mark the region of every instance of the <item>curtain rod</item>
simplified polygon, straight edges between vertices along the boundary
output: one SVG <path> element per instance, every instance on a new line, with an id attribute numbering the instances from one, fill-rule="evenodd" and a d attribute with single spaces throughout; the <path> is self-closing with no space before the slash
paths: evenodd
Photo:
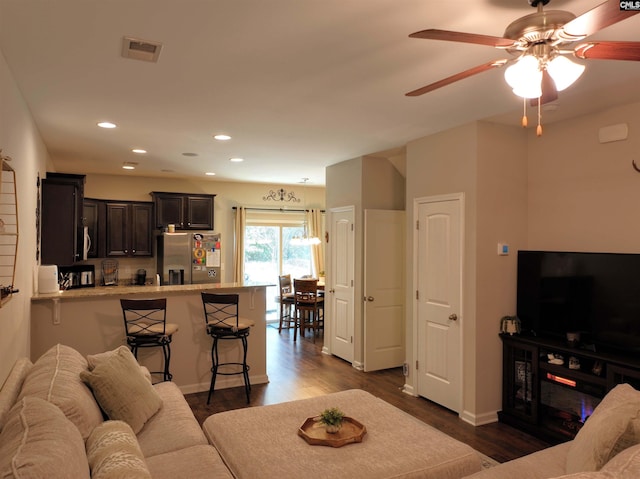
<path id="1" fill-rule="evenodd" d="M 309 209 L 294 209 L 276 208 L 254 207 L 245 207 L 245 210 L 264 211 L 268 211 L 291 212 L 305 212 L 312 211 Z M 237 210 L 238 207 L 233 206 L 235 207 L 232 207 L 233 210 Z M 321 213 L 325 213 L 325 210 L 320 210 Z"/>

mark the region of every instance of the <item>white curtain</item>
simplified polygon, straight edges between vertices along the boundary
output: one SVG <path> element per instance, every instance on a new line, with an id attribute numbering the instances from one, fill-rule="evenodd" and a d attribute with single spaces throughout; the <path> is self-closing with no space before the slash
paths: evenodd
<path id="1" fill-rule="evenodd" d="M 324 261 L 324 250 L 323 245 L 324 240 L 322 210 L 312 209 L 306 213 L 306 219 L 309 230 L 309 235 L 312 237 L 317 237 L 321 240 L 320 244 L 314 245 L 311 246 L 313 268 L 316 278 L 322 272 L 323 274 L 325 270 Z"/>
<path id="2" fill-rule="evenodd" d="M 246 221 L 246 209 L 243 207 L 237 207 L 235 215 L 234 248 L 234 282 L 242 283 L 244 280 L 244 236 Z"/>

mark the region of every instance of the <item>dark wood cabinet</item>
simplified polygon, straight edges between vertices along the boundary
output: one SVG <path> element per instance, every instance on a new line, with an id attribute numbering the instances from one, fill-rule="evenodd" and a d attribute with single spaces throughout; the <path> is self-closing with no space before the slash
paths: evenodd
<path id="1" fill-rule="evenodd" d="M 117 257 L 152 256 L 152 244 L 153 204 L 149 202 L 117 202 L 107 201 L 106 206 L 106 256 Z"/>
<path id="2" fill-rule="evenodd" d="M 85 176 L 68 174 L 48 173 L 46 177 L 42 182 L 42 205 L 41 212 L 42 216 L 41 235 L 41 263 L 67 266 L 83 259 L 83 232 L 82 225 L 84 184 Z"/>
<path id="3" fill-rule="evenodd" d="M 624 352 L 600 352 L 586 344 L 581 347 L 572 346 L 559 339 L 502 334 L 501 338 L 503 343 L 503 404 L 499 416 L 500 421 L 512 425 L 551 442 L 563 442 L 573 438 L 608 391 L 621 383 L 628 383 L 640 390 L 640 359 Z"/>
<path id="4" fill-rule="evenodd" d="M 85 198 L 83 204 L 83 225 L 88 228 L 89 246 L 87 258 L 99 258 L 105 256 L 105 246 L 106 220 L 105 216 L 106 204 L 104 200 Z"/>
<path id="5" fill-rule="evenodd" d="M 214 201 L 215 195 L 156 192 L 151 192 L 156 211 L 155 228 L 165 228 L 170 224 L 174 224 L 177 229 L 204 230 L 213 230 L 214 224 Z"/>

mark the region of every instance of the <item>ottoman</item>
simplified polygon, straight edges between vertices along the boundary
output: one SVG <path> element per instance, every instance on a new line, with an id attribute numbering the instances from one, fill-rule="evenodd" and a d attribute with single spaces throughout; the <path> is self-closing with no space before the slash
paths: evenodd
<path id="1" fill-rule="evenodd" d="M 235 410 L 214 414 L 205 420 L 203 428 L 208 440 L 219 452 L 226 465 L 237 479 L 273 478 L 402 478 L 458 479 L 481 470 L 481 459 L 473 448 L 446 435 L 382 400 L 362 390 L 349 390 L 313 398 L 272 405 Z M 357 420 L 366 427 L 367 432 L 362 441 L 337 448 L 317 445 L 310 445 L 296 432 L 307 418 L 315 416 L 328 407 L 338 407 L 347 415 Z"/>

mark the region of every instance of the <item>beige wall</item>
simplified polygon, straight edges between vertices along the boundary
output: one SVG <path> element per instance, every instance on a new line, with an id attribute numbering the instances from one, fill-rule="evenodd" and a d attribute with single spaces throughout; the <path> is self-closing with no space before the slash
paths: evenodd
<path id="1" fill-rule="evenodd" d="M 407 178 L 406 182 L 407 228 L 406 264 L 407 304 L 407 361 L 409 365 L 409 375 L 406 379 L 407 388 L 416 390 L 414 365 L 418 355 L 415 349 L 415 333 L 417 329 L 413 319 L 415 303 L 414 294 L 415 289 L 414 278 L 414 253 L 415 215 L 414 201 L 418 198 L 455 193 L 464 193 L 464 218 L 465 240 L 462 253 L 464 257 L 463 270 L 463 311 L 461 317 L 464 332 L 463 341 L 463 379 L 465 392 L 469 392 L 463 399 L 463 407 L 467 409 L 467 395 L 473 397 L 475 389 L 475 319 L 476 259 L 477 153 L 477 142 L 478 128 L 476 124 L 469 124 L 411 142 L 407 146 Z"/>
<path id="2" fill-rule="evenodd" d="M 640 253 L 640 224 L 635 213 L 640 202 L 640 174 L 632 168 L 632 159 L 640 166 L 640 103 L 634 103 L 564 122 L 549 125 L 541 138 L 531 137 L 528 146 L 528 158 L 529 249 L 535 249 Z M 601 127 L 627 122 L 630 134 L 627 140 L 601 144 L 598 140 L 598 132 Z"/>
<path id="3" fill-rule="evenodd" d="M 379 156 L 366 156 L 345 161 L 326 167 L 326 203 L 328 212 L 333 208 L 353 206 L 355 222 L 354 280 L 354 366 L 360 368 L 364 363 L 364 325 L 363 314 L 364 306 L 362 302 L 364 278 L 363 255 L 364 238 L 363 233 L 364 209 L 404 210 L 405 182 L 401 173 L 389 159 Z M 405 164 L 397 156 L 395 151 L 394 162 L 397 164 Z M 330 352 L 331 348 L 329 341 L 325 341 L 325 350 Z M 327 281 L 331 284 L 331 271 L 327 271 Z M 331 336 L 330 324 L 326 330 L 326 335 Z M 332 314 L 330 303 L 327 310 L 328 317 Z M 331 264 L 328 257 L 325 264 Z M 330 246 L 326 251 L 330 254 Z"/>
<path id="4" fill-rule="evenodd" d="M 0 327 L 2 331 L 0 335 L 0 385 L 4 382 L 16 358 L 29 355 L 30 321 L 31 296 L 33 289 L 33 273 L 36 263 L 36 212 L 37 196 L 36 186 L 38 175 L 44 176 L 48 159 L 48 154 L 24 101 L 7 66 L 4 56 L 0 53 L 0 148 L 3 154 L 12 157 L 11 166 L 16 172 L 19 238 L 16 267 L 15 287 L 20 290 L 0 310 Z"/>

